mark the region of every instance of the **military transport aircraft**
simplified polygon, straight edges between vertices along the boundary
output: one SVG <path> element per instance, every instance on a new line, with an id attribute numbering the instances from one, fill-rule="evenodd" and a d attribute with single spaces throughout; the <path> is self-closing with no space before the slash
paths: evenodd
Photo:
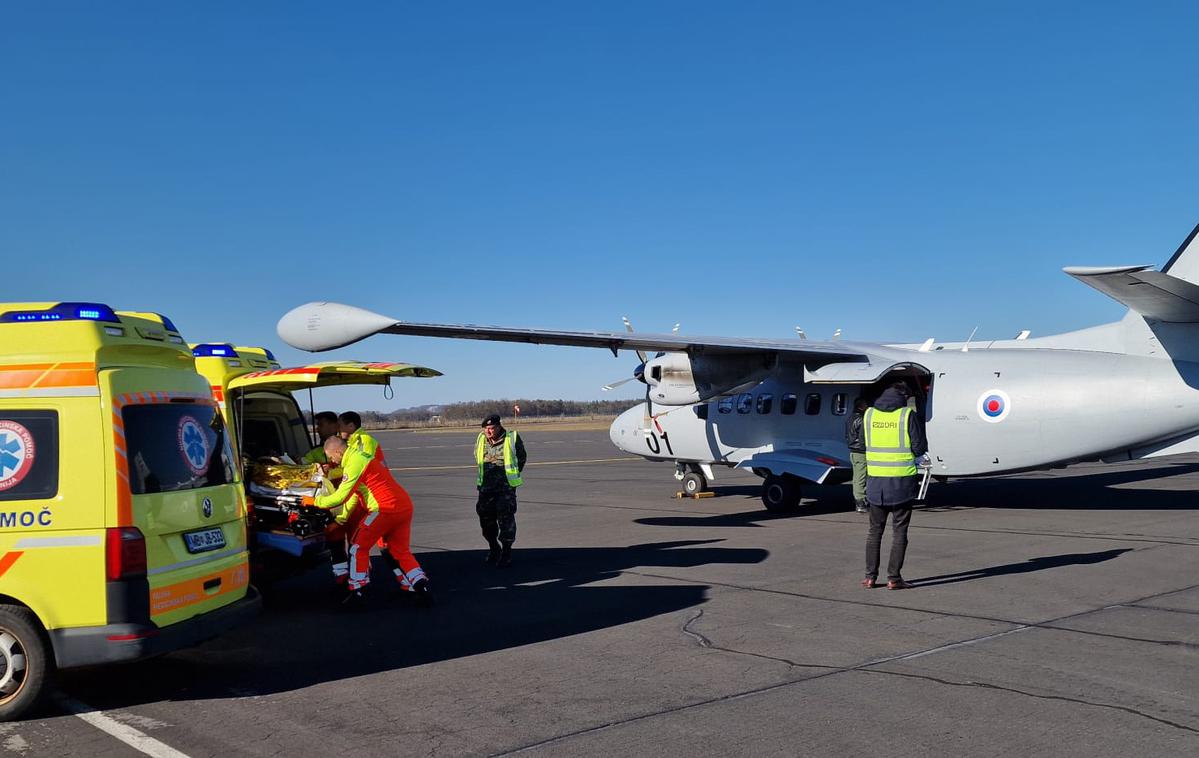
<path id="1" fill-rule="evenodd" d="M 837 483 L 850 475 L 843 426 L 857 396 L 872 398 L 893 381 L 904 381 L 916 391 L 918 408 L 926 420 L 932 472 L 937 477 L 964 477 L 1048 468 L 1085 460 L 1128 460 L 1199 451 L 1199 225 L 1159 273 L 1149 266 L 1069 267 L 1064 272 L 1129 307 L 1127 315 L 1117 322 L 1053 336 L 964 343 L 879 344 L 842 340 L 699 337 L 670 334 L 583 332 L 407 322 L 337 303 L 308 303 L 287 313 L 277 325 L 280 337 L 294 347 L 317 352 L 337 348 L 379 333 L 562 345 L 638 351 L 640 360 L 633 377 L 646 384 L 646 403 L 619 416 L 609 433 L 616 447 L 652 460 L 672 460 L 687 492 L 707 488 L 718 465 L 749 469 L 764 478 L 763 501 L 773 511 L 796 507 L 802 483 Z"/>

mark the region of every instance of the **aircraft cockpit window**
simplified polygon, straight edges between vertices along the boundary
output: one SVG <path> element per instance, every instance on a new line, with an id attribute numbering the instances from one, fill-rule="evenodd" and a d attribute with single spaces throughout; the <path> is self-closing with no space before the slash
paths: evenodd
<path id="1" fill-rule="evenodd" d="M 844 416 L 847 412 L 847 393 L 837 393 L 833 395 L 832 404 L 832 414 L 839 416 Z"/>
<path id="2" fill-rule="evenodd" d="M 798 402 L 797 395 L 792 393 L 788 393 L 783 395 L 781 399 L 780 409 L 781 415 L 793 415 L 796 411 Z"/>
<path id="3" fill-rule="evenodd" d="M 727 414 L 732 412 L 734 404 L 734 398 L 730 396 L 720 398 L 717 407 L 720 414 Z"/>
<path id="4" fill-rule="evenodd" d="M 770 413 L 773 405 L 773 396 L 769 393 L 762 393 L 757 396 L 756 407 L 757 413 L 765 415 Z"/>
<path id="5" fill-rule="evenodd" d="M 820 413 L 822 396 L 818 393 L 811 393 L 806 396 L 805 403 L 805 415 L 817 415 Z"/>
<path id="6" fill-rule="evenodd" d="M 745 393 L 738 396 L 737 403 L 737 412 L 740 414 L 747 414 L 751 412 L 753 408 L 753 395 L 750 393 Z"/>

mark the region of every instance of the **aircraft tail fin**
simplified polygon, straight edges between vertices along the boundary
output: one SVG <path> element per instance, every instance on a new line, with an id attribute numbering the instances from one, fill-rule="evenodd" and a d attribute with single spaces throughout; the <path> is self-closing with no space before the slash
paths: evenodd
<path id="1" fill-rule="evenodd" d="M 1153 271 L 1149 265 L 1106 267 L 1066 267 L 1064 272 L 1114 299 L 1147 318 L 1173 323 L 1199 323 L 1199 227 L 1197 225 L 1160 272 Z"/>

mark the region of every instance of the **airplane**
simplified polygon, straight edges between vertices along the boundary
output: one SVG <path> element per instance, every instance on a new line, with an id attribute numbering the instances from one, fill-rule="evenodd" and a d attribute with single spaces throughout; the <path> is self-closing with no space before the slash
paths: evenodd
<path id="1" fill-rule="evenodd" d="M 802 485 L 846 482 L 852 474 L 843 430 L 858 395 L 870 401 L 894 381 L 904 381 L 914 390 L 918 412 L 925 418 L 932 475 L 938 480 L 1054 468 L 1081 461 L 1125 461 L 1199 451 L 1199 229 L 1198 225 L 1159 272 L 1148 265 L 1066 268 L 1062 271 L 1130 308 L 1120 321 L 1061 334 L 1032 338 L 1027 329 L 1008 340 L 882 344 L 841 339 L 839 333 L 829 340 L 753 338 L 699 337 L 671 334 L 566 331 L 400 321 L 353 306 L 326 302 L 307 303 L 286 313 L 278 324 L 279 337 L 294 347 L 315 352 L 339 348 L 379 333 L 573 346 L 636 351 L 640 360 L 632 376 L 646 385 L 646 402 L 621 414 L 609 428 L 616 448 L 655 461 L 672 461 L 686 493 L 707 490 L 721 466 L 749 470 L 763 478 L 762 499 L 767 510 L 786 511 L 799 507 Z"/>

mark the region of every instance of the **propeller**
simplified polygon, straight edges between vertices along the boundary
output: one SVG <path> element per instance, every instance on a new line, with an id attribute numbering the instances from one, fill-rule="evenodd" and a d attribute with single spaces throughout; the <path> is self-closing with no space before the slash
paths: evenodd
<path id="1" fill-rule="evenodd" d="M 807 338 L 806 334 L 803 329 L 799 326 L 795 326 L 795 330 L 800 340 L 806 340 Z"/>
<path id="2" fill-rule="evenodd" d="M 645 399 L 645 410 L 644 422 L 647 430 L 653 420 L 651 390 L 652 388 L 645 379 L 645 367 L 650 357 L 644 350 L 635 350 L 640 362 L 634 369 L 633 376 L 612 382 L 603 386 L 602 391 L 609 391 L 626 383 L 635 380 L 641 381 L 646 384 Z M 628 333 L 635 333 L 634 327 L 627 316 L 622 316 L 622 321 Z M 672 329 L 672 334 L 677 334 L 681 324 L 677 322 Z"/>

